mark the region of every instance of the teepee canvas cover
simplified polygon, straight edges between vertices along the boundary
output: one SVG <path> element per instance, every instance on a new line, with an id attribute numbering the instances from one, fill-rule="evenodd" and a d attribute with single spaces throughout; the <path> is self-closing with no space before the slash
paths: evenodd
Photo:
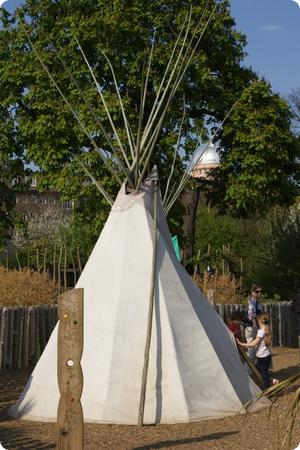
<path id="1" fill-rule="evenodd" d="M 76 286 L 84 289 L 85 306 L 84 347 L 82 362 L 84 381 L 82 400 L 85 422 L 137 424 L 138 418 L 149 304 L 153 250 L 154 223 L 153 218 L 153 183 L 149 178 L 137 193 L 125 194 L 125 188 L 121 189 L 100 237 Z M 155 296 L 144 418 L 144 423 L 171 423 L 195 421 L 206 418 L 221 417 L 238 412 L 247 401 L 260 392 L 248 375 L 240 361 L 233 337 L 223 322 L 198 289 L 177 259 L 173 248 L 159 196 L 157 223 L 158 227 Z M 59 396 L 57 381 L 57 331 L 56 327 L 18 402 L 10 411 L 13 416 L 36 421 L 56 421 Z"/>

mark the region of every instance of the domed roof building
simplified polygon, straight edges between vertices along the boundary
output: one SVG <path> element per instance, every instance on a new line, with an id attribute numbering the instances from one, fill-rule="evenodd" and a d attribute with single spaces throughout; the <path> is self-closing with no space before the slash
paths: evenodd
<path id="1" fill-rule="evenodd" d="M 219 147 L 212 143 L 211 142 L 201 156 L 199 160 L 192 171 L 192 176 L 195 178 L 206 178 L 206 179 L 210 178 L 209 171 L 219 166 L 220 164 L 220 157 L 218 151 Z M 196 160 L 199 154 L 198 152 L 195 157 Z M 201 152 L 201 150 L 198 151 Z"/>
<path id="2" fill-rule="evenodd" d="M 184 218 L 184 224 L 183 228 L 186 239 L 185 252 L 184 250 L 185 259 L 188 259 L 193 256 L 194 250 L 196 215 L 198 205 L 201 198 L 205 199 L 205 193 L 201 191 L 201 187 L 200 183 L 191 190 L 184 193 L 182 197 L 184 203 L 186 207 L 186 214 Z M 190 172 L 193 178 L 200 180 L 201 179 L 211 181 L 213 177 L 209 170 L 217 168 L 220 164 L 219 147 L 211 142 L 203 152 L 203 145 L 194 156 L 189 168 L 194 167 L 193 170 L 189 169 Z"/>

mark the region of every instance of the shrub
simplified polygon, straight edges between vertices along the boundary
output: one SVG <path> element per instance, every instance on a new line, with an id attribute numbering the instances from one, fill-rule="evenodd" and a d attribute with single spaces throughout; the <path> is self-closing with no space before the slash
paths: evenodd
<path id="1" fill-rule="evenodd" d="M 56 302 L 59 290 L 58 285 L 51 280 L 46 273 L 40 273 L 35 271 L 31 271 L 27 269 L 19 270 L 7 270 L 0 266 L 0 306 L 26 306 L 44 304 L 52 304 Z"/>
<path id="2" fill-rule="evenodd" d="M 234 304 L 238 304 L 242 302 L 239 283 L 234 276 L 230 275 L 221 275 L 216 272 L 212 274 L 205 272 L 204 275 L 199 276 L 199 275 L 194 278 L 194 280 L 201 289 L 205 296 L 207 296 L 208 290 L 211 289 L 213 290 L 213 298 L 215 304 L 223 303 Z"/>

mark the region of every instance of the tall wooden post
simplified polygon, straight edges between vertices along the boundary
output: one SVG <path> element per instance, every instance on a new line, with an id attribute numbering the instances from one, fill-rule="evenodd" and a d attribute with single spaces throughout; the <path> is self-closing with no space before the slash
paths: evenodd
<path id="1" fill-rule="evenodd" d="M 83 348 L 83 289 L 73 289 L 66 292 L 59 296 L 58 307 L 59 324 L 58 333 L 58 382 L 60 393 L 60 397 L 57 416 L 58 428 L 58 435 L 57 448 L 60 450 L 83 450 L 83 414 L 80 400 L 83 386 L 83 376 L 80 364 Z"/>
<path id="2" fill-rule="evenodd" d="M 154 189 L 153 221 L 154 230 L 153 233 L 153 245 L 152 268 L 149 304 L 148 315 L 148 319 L 146 339 L 144 354 L 144 360 L 142 376 L 141 390 L 139 407 L 138 422 L 138 426 L 143 426 L 144 420 L 145 401 L 146 393 L 149 358 L 150 349 L 151 341 L 151 337 L 153 317 L 153 313 L 155 298 L 156 275 L 157 251 L 157 246 L 158 232 L 157 228 L 158 192 L 158 180 L 154 179 L 152 185 Z"/>

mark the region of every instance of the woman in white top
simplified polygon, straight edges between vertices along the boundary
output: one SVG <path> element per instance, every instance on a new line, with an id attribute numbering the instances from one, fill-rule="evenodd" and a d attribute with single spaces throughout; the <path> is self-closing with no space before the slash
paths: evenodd
<path id="1" fill-rule="evenodd" d="M 270 385 L 269 369 L 271 362 L 271 354 L 270 347 L 272 340 L 269 316 L 264 313 L 257 316 L 257 320 L 259 327 L 256 338 L 252 341 L 248 343 L 243 343 L 239 341 L 238 342 L 239 345 L 246 348 L 256 347 L 256 359 L 257 357 L 256 366 L 262 375 L 263 383 L 263 389 L 267 389 Z"/>

